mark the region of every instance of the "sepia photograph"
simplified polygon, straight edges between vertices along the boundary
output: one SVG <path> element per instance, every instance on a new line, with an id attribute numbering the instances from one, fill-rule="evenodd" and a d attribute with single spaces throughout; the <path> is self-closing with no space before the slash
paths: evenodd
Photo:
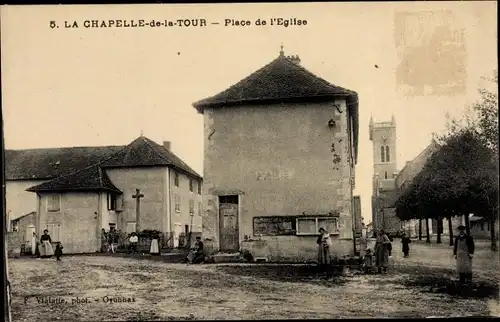
<path id="1" fill-rule="evenodd" d="M 414 2 L 333 2 L 71 5 L 1 5 L 0 10 L 2 146 L 4 209 L 4 321 L 128 321 L 413 318 L 500 317 L 498 102 L 497 1 Z"/>

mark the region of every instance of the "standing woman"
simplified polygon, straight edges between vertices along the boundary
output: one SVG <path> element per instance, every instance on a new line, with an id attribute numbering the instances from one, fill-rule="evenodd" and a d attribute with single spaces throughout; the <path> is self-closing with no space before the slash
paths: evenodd
<path id="1" fill-rule="evenodd" d="M 404 256 L 406 259 L 409 255 L 409 249 L 410 251 L 409 245 L 411 242 L 410 238 L 405 234 L 407 233 L 403 233 L 402 240 L 401 239 L 402 246 L 402 250 L 404 254 Z"/>
<path id="2" fill-rule="evenodd" d="M 320 235 L 319 235 L 317 240 L 318 248 L 318 263 L 321 265 L 328 265 L 332 262 L 331 261 L 330 251 L 331 241 L 330 235 L 325 229 L 321 228 L 319 230 Z"/>
<path id="3" fill-rule="evenodd" d="M 32 257 L 36 256 L 37 244 L 37 237 L 35 232 L 32 233 L 31 243 L 31 247 Z"/>
<path id="4" fill-rule="evenodd" d="M 456 259 L 457 267 L 457 271 L 459 275 L 461 285 L 472 282 L 472 258 L 474 253 L 475 247 L 473 239 L 471 236 L 466 235 L 466 226 L 458 226 L 459 234 L 457 238 L 456 236 L 454 247 L 454 255 Z"/>
<path id="5" fill-rule="evenodd" d="M 150 250 L 150 254 L 153 255 L 160 255 L 159 244 L 159 232 L 158 232 L 155 230 L 153 230 L 152 234 L 152 238 Z"/>
<path id="6" fill-rule="evenodd" d="M 380 232 L 377 236 L 377 237 L 375 245 L 376 265 L 378 269 L 378 273 L 382 273 L 382 269 L 385 274 L 387 271 L 389 260 L 389 256 L 387 246 L 391 243 L 388 237 L 383 230 L 380 230 Z"/>
<path id="7" fill-rule="evenodd" d="M 40 239 L 41 246 L 40 253 L 40 257 L 43 258 L 48 258 L 52 257 L 54 253 L 53 250 L 51 243 L 51 238 L 49 234 L 48 235 L 48 230 L 46 229 Z"/>
<path id="8" fill-rule="evenodd" d="M 107 252 L 108 248 L 109 248 L 108 241 L 107 233 L 104 228 L 102 228 L 101 233 L 101 252 L 103 253 Z"/>

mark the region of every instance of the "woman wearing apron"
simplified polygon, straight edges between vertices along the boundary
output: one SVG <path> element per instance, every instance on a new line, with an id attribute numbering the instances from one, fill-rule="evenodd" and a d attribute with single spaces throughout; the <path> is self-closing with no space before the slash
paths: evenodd
<path id="1" fill-rule="evenodd" d="M 44 230 L 44 234 L 41 236 L 40 241 L 41 245 L 40 250 L 40 257 L 43 258 L 49 258 L 53 256 L 54 252 L 53 253 L 53 248 L 51 244 L 51 238 L 49 234 L 48 235 L 48 230 Z"/>
<path id="2" fill-rule="evenodd" d="M 153 231 L 152 234 L 152 238 L 150 250 L 150 254 L 153 255 L 160 255 L 159 244 L 159 234 L 157 231 Z"/>

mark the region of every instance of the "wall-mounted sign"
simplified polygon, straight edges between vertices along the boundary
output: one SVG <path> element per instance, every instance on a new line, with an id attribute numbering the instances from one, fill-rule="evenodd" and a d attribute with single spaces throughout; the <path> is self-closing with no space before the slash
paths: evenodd
<path id="1" fill-rule="evenodd" d="M 267 216 L 265 217 L 253 217 L 253 236 L 266 236 L 289 235 L 296 235 L 296 216 Z"/>

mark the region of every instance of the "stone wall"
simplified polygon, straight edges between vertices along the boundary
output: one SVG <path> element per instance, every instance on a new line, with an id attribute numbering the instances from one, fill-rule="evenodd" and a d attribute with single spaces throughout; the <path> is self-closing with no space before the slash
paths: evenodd
<path id="1" fill-rule="evenodd" d="M 21 253 L 22 235 L 18 232 L 7 232 L 7 251 L 8 257 L 19 257 Z"/>
<path id="2" fill-rule="evenodd" d="M 339 235 L 334 237 L 340 240 L 352 238 L 353 231 L 352 196 L 350 153 L 350 144 L 351 138 L 348 127 L 348 116 L 345 100 L 320 104 L 281 104 L 261 106 L 243 106 L 235 108 L 205 109 L 204 114 L 205 137 L 204 164 L 204 201 L 203 231 L 204 237 L 209 239 L 206 246 L 215 248 L 219 247 L 219 195 L 238 195 L 238 236 L 241 247 L 245 235 L 254 239 L 253 218 L 260 216 L 301 216 L 304 212 L 312 214 L 326 214 L 332 211 L 340 213 L 339 220 Z M 281 236 L 276 238 L 267 238 L 263 251 L 274 257 L 306 258 L 310 255 L 310 247 L 301 245 L 315 245 L 315 237 L 289 236 Z M 335 120 L 335 126 L 331 128 L 327 124 L 331 119 Z M 339 104 L 342 113 L 337 113 L 334 103 Z M 349 251 L 342 246 L 338 251 Z M 345 242 L 349 246 L 352 242 Z"/>
<path id="3" fill-rule="evenodd" d="M 241 246 L 242 250 L 247 250 L 253 255 L 254 259 L 259 257 L 264 258 L 271 262 L 313 262 L 317 261 L 318 251 L 318 246 L 316 243 L 316 236 L 278 236 L 274 237 L 269 237 L 261 240 L 249 241 L 245 241 L 241 242 Z M 332 235 L 332 245 L 330 248 L 332 256 L 340 257 L 344 255 L 352 255 L 353 243 L 352 239 L 335 239 Z"/>

